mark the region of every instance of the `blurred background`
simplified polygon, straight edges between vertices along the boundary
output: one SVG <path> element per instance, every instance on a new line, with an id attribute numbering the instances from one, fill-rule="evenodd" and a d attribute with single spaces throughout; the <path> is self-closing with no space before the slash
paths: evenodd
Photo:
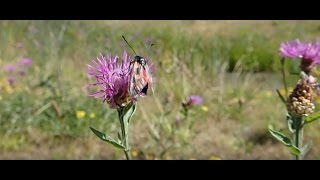
<path id="1" fill-rule="evenodd" d="M 100 140 L 88 128 L 92 126 L 115 137 L 119 129 L 117 111 L 110 108 L 100 100 L 87 96 L 90 91 L 85 86 L 94 80 L 86 76 L 86 65 L 101 54 L 110 53 L 121 57 L 125 48 L 132 57 L 134 54 L 125 43 L 121 36 L 125 36 L 137 53 L 147 58 L 155 65 L 154 80 L 154 94 L 150 93 L 147 97 L 139 99 L 137 111 L 129 128 L 133 159 L 291 159 L 290 151 L 270 136 L 267 127 L 270 123 L 288 135 L 285 113 L 286 109 L 275 92 L 276 87 L 284 94 L 281 77 L 279 51 L 280 43 L 298 38 L 302 41 L 313 41 L 320 40 L 320 21 L 186 21 L 75 21 L 55 21 L 0 21 L 0 159 L 125 159 L 123 152 Z M 305 126 L 304 139 L 313 141 L 313 147 L 305 159 L 320 159 L 320 121 Z M 189 108 L 187 115 L 182 104 L 187 102 L 191 95 L 201 96 L 202 102 L 196 103 Z M 299 60 L 288 60 L 286 64 L 286 72 L 299 72 Z M 288 83 L 291 90 L 295 85 L 298 77 L 291 75 Z M 156 44 L 149 48 L 151 43 Z"/>

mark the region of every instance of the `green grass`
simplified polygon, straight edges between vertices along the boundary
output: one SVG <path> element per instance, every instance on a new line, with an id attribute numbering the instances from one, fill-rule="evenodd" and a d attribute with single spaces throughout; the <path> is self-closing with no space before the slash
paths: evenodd
<path id="1" fill-rule="evenodd" d="M 119 128 L 116 111 L 109 108 L 99 100 L 87 96 L 88 91 L 84 86 L 92 81 L 86 77 L 86 65 L 101 54 L 107 52 L 121 56 L 125 47 L 132 56 L 134 55 L 120 36 L 124 35 L 138 53 L 148 58 L 156 66 L 155 79 L 155 94 L 138 100 L 138 108 L 130 127 L 130 141 L 132 148 L 138 152 L 138 158 L 183 159 L 208 159 L 212 156 L 228 159 L 290 159 L 290 153 L 268 134 L 267 125 L 273 122 L 278 128 L 286 129 L 284 118 L 285 108 L 276 95 L 275 88 L 282 89 L 278 51 L 281 42 L 298 38 L 303 41 L 319 40 L 320 30 L 320 21 L 0 21 L 0 66 L 16 62 L 22 57 L 29 57 L 33 59 L 33 64 L 26 77 L 19 77 L 11 94 L 5 88 L 5 78 L 7 74 L 1 70 L 0 95 L 0 158 L 7 159 L 23 158 L 58 159 L 119 159 L 124 158 L 121 151 L 115 150 L 109 145 L 102 142 L 89 130 L 90 125 L 115 137 Z M 189 121 L 183 127 L 177 127 L 174 122 L 181 109 L 181 102 L 194 93 L 204 98 L 204 104 L 210 110 L 206 112 L 199 107 L 194 108 L 192 118 L 196 122 L 193 129 L 187 129 Z M 319 123 L 315 122 L 306 133 L 306 138 L 315 140 L 311 153 L 305 158 L 318 159 L 317 153 L 320 149 L 317 143 Z M 297 72 L 298 60 L 289 60 L 286 65 L 288 72 Z M 76 112 L 81 110 L 86 111 L 86 117 L 77 120 Z M 148 49 L 148 44 L 144 42 L 145 38 L 153 38 L 155 45 Z M 289 82 L 291 87 L 295 85 L 295 76 L 290 76 Z M 44 153 L 36 157 L 35 152 L 40 147 Z M 92 119 L 87 116 L 91 113 L 95 113 L 96 117 Z M 159 134 L 160 140 L 154 139 L 154 133 Z M 24 48 L 18 48 L 17 43 L 22 43 Z"/>

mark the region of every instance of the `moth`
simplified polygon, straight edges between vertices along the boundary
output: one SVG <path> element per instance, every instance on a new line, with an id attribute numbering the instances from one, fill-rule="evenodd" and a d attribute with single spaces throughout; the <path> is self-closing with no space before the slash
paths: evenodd
<path id="1" fill-rule="evenodd" d="M 128 87 L 128 91 L 130 95 L 134 97 L 138 95 L 142 96 L 146 96 L 149 86 L 152 90 L 152 79 L 149 67 L 147 64 L 147 60 L 143 57 L 138 55 L 137 54 L 132 47 L 127 41 L 124 36 L 122 36 L 125 41 L 135 54 L 136 55 L 133 60 L 131 60 L 129 68 L 130 68 L 129 82 Z"/>

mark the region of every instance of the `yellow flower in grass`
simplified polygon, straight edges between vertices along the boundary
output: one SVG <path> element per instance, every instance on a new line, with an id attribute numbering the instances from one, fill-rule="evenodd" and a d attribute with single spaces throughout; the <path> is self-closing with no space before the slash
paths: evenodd
<path id="1" fill-rule="evenodd" d="M 155 160 L 156 157 L 154 155 L 150 154 L 148 155 L 147 153 L 146 158 L 148 160 Z"/>
<path id="2" fill-rule="evenodd" d="M 275 93 L 276 92 L 269 91 L 265 91 L 264 95 L 266 96 L 264 97 L 268 97 L 268 98 L 273 96 Z"/>
<path id="3" fill-rule="evenodd" d="M 172 160 L 171 156 L 168 154 L 166 154 L 165 159 L 166 160 Z"/>
<path id="4" fill-rule="evenodd" d="M 211 160 L 222 160 L 220 157 L 216 156 L 212 156 L 208 159 Z"/>
<path id="5" fill-rule="evenodd" d="M 95 113 L 90 113 L 89 116 L 90 119 L 94 119 L 96 117 Z"/>
<path id="6" fill-rule="evenodd" d="M 9 94 L 11 94 L 15 91 L 14 90 L 11 86 L 7 85 L 3 88 L 5 88 L 5 92 Z"/>
<path id="7" fill-rule="evenodd" d="M 137 157 L 138 153 L 137 151 L 133 150 L 131 153 L 133 157 Z"/>
<path id="8" fill-rule="evenodd" d="M 80 119 L 85 117 L 86 113 L 85 111 L 76 111 L 76 115 L 77 119 Z"/>
<path id="9" fill-rule="evenodd" d="M 206 106 L 202 106 L 201 109 L 205 112 L 209 111 L 208 110 L 208 107 Z"/>

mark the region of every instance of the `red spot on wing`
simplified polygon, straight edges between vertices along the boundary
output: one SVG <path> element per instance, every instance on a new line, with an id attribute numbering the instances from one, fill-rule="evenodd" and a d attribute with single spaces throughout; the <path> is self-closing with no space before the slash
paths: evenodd
<path id="1" fill-rule="evenodd" d="M 150 81 L 149 80 L 148 72 L 144 69 L 143 72 L 143 77 L 146 82 Z"/>

